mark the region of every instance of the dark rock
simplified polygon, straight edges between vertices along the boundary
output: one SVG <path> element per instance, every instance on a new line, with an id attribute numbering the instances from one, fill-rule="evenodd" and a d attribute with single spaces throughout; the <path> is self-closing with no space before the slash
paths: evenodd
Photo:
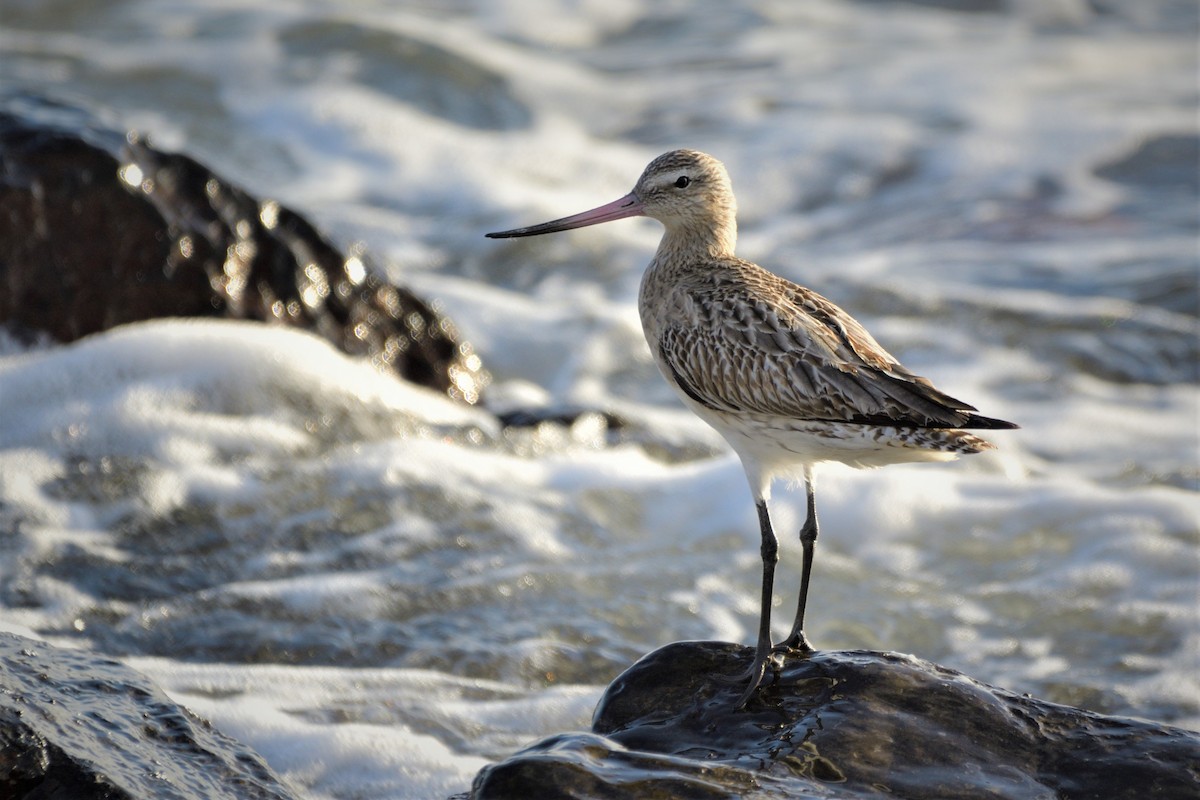
<path id="1" fill-rule="evenodd" d="M 311 329 L 350 354 L 363 356 L 404 378 L 473 404 L 488 377 L 469 344 L 460 340 L 453 323 L 406 289 L 384 282 L 363 252 L 341 253 L 302 217 L 272 200 L 259 201 L 187 156 L 159 151 L 135 135 L 124 136 L 92 127 L 81 115 L 35 98 L 0 99 L 0 322 L 19 334 L 45 332 L 58 341 L 69 341 L 125 323 L 167 316 L 214 316 L 261 321 Z"/>
<path id="2" fill-rule="evenodd" d="M 221 734 L 174 702 L 142 676 L 122 664 L 82 651 L 63 649 L 22 637 L 0 632 L 0 798 L 68 798 L 72 800 L 166 798 L 181 800 L 209 800 L 213 798 L 283 799 L 292 797 L 255 752 Z"/>
<path id="3" fill-rule="evenodd" d="M 619 416 L 610 412 L 594 412 L 589 409 L 574 407 L 543 407 L 541 408 L 523 408 L 497 413 L 497 418 L 504 427 L 519 428 L 530 428 L 549 423 L 553 425 L 569 426 L 575 423 L 581 416 L 591 413 L 599 413 L 608 429 L 612 432 L 626 428 L 626 422 Z"/>
<path id="4" fill-rule="evenodd" d="M 687 642 L 668 645 L 640 660 L 612 683 L 596 708 L 592 732 L 561 735 L 544 740 L 479 773 L 472 790 L 474 800 L 536 796 L 570 798 L 865 798 L 1021 798 L 1191 798 L 1200 796 L 1200 734 L 1149 722 L 1106 716 L 1023 697 L 976 682 L 964 675 L 909 656 L 862 651 L 791 654 L 744 710 L 734 709 L 754 653 L 750 647 L 716 642 Z"/>

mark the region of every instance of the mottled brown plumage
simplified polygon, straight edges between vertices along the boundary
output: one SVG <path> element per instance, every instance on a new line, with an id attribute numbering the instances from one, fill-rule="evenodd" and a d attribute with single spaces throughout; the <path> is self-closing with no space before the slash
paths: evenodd
<path id="1" fill-rule="evenodd" d="M 775 651 L 811 650 L 802 630 L 817 527 L 812 465 L 832 460 L 863 468 L 907 461 L 944 460 L 994 447 L 965 428 L 1014 428 L 1014 424 L 978 415 L 975 408 L 936 389 L 930 381 L 907 370 L 846 312 L 820 295 L 736 257 L 736 204 L 725 167 L 710 155 L 677 149 L 652 160 L 629 195 L 597 209 L 532 227 L 491 234 L 495 238 L 535 235 L 638 215 L 654 217 L 665 225 L 664 237 L 642 280 L 638 304 L 646 338 L 660 371 L 690 409 L 721 433 L 741 458 L 754 494 L 760 522 L 764 569 L 758 645 L 741 703 L 747 702 L 763 679 L 771 653 L 770 609 L 777 544 L 767 509 L 772 478 L 785 476 L 804 480 L 809 513 L 800 536 L 805 551 L 800 596 L 792 632 Z"/>
<path id="2" fill-rule="evenodd" d="M 695 264 L 657 263 L 645 286 L 643 308 L 657 321 L 651 324 L 656 333 L 652 342 L 690 397 L 712 409 L 734 413 L 768 414 L 793 419 L 921 427 L 957 427 L 971 423 L 973 408 L 937 390 L 929 381 L 908 371 L 878 345 L 864 328 L 825 298 L 735 257 L 717 257 Z"/>

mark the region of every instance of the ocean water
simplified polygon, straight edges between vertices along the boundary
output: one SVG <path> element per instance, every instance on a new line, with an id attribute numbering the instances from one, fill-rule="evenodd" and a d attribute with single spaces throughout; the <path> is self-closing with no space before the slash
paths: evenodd
<path id="1" fill-rule="evenodd" d="M 480 766 L 547 734 L 586 727 L 602 687 L 642 653 L 679 638 L 754 639 L 760 566 L 755 518 L 740 466 L 718 437 L 683 408 L 656 373 L 638 326 L 635 292 L 660 230 L 640 219 L 539 239 L 491 242 L 483 233 L 579 212 L 625 194 L 650 158 L 676 146 L 703 149 L 727 162 L 741 206 L 739 253 L 838 301 L 910 368 L 1020 430 L 994 434 L 999 450 L 956 463 L 818 472 L 821 527 L 808 627 L 816 646 L 907 651 L 1012 690 L 1096 710 L 1200 728 L 1200 396 L 1197 392 L 1197 9 L 1193 2 L 697 2 L 521 0 L 398 3 L 0 0 L 0 90 L 29 89 L 85 106 L 112 127 L 143 130 L 162 148 L 185 150 L 243 187 L 301 210 L 344 246 L 362 242 L 396 279 L 441 304 L 493 372 L 486 410 L 469 409 L 380 375 L 307 334 L 229 322 L 165 320 L 120 328 L 65 347 L 0 342 L 0 628 L 118 656 L 225 732 L 252 745 L 302 798 L 433 798 L 465 791 Z M 784 550 L 777 583 L 777 635 L 785 634 L 798 583 L 802 493 L 777 486 L 775 512 Z M 573 425 L 502 431 L 490 411 L 543 406 L 585 409 Z"/>

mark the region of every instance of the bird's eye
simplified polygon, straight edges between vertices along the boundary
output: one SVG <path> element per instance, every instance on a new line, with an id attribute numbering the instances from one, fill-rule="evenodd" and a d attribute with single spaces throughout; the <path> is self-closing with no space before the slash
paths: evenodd
<path id="1" fill-rule="evenodd" d="M 690 184 L 691 180 L 688 176 L 681 176 L 674 182 L 674 186 L 681 189 L 686 187 Z"/>

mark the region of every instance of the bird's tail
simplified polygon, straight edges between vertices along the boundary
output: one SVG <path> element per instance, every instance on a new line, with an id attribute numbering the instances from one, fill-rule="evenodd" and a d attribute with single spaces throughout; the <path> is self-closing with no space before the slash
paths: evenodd
<path id="1" fill-rule="evenodd" d="M 960 429 L 1018 429 L 1020 426 L 1018 424 L 1003 420 L 984 416 L 976 414 L 970 414 L 964 422 L 955 426 Z"/>

